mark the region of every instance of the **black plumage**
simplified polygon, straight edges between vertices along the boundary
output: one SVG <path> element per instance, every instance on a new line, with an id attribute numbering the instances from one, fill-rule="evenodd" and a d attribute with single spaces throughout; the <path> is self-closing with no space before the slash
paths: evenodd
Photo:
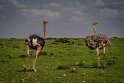
<path id="1" fill-rule="evenodd" d="M 35 35 L 30 35 L 28 39 L 26 39 L 26 42 L 31 49 L 37 50 L 38 45 L 34 46 L 33 45 L 33 39 L 36 39 L 37 37 L 37 43 L 41 45 L 42 46 L 42 50 L 45 44 L 45 39 L 39 36 L 34 34 Z"/>

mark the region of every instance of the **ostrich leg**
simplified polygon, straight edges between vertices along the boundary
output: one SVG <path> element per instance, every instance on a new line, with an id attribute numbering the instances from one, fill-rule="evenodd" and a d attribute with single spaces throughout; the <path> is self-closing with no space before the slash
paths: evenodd
<path id="1" fill-rule="evenodd" d="M 96 49 L 98 62 L 97 61 L 98 67 L 99 69 L 101 67 L 100 62 L 100 55 L 99 48 Z"/>
<path id="2" fill-rule="evenodd" d="M 33 62 L 32 70 L 36 72 L 37 71 L 35 65 L 36 65 L 36 61 L 39 54 L 42 47 L 41 44 L 40 46 L 39 44 L 37 49 L 35 58 Z"/>
<path id="3" fill-rule="evenodd" d="M 26 61 L 26 65 L 22 65 L 25 67 L 25 71 L 28 67 L 29 59 L 29 57 L 31 49 L 27 44 L 27 48 Z"/>
<path id="4" fill-rule="evenodd" d="M 105 50 L 106 48 L 104 46 L 103 51 L 103 68 L 105 68 Z"/>

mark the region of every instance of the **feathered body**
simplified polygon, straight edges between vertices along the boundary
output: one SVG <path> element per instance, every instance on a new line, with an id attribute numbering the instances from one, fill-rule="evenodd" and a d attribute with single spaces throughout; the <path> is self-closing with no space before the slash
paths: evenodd
<path id="1" fill-rule="evenodd" d="M 27 38 L 26 42 L 31 49 L 37 50 L 39 44 L 40 45 L 43 47 L 41 48 L 42 50 L 45 44 L 45 39 L 39 36 L 34 34 L 35 35 L 30 35 L 28 39 Z"/>
<path id="2" fill-rule="evenodd" d="M 111 45 L 110 40 L 109 42 L 109 38 L 104 35 L 100 34 L 96 35 L 90 35 L 85 38 L 85 42 L 87 46 L 88 47 L 93 50 L 97 48 L 102 49 L 102 48 L 107 46 L 110 47 Z"/>

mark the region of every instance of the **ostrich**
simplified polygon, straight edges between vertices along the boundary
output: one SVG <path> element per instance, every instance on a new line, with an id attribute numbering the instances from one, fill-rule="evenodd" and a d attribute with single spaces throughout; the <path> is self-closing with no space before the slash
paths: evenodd
<path id="1" fill-rule="evenodd" d="M 28 60 L 30 53 L 31 49 L 37 50 L 36 51 L 36 55 L 32 65 L 32 71 L 37 71 L 35 65 L 36 65 L 36 61 L 39 54 L 41 50 L 41 48 L 42 50 L 45 44 L 45 37 L 46 33 L 45 35 L 46 31 L 46 24 L 48 23 L 45 19 L 43 23 L 44 25 L 44 37 L 43 38 L 35 34 L 34 35 L 30 35 L 28 38 L 28 39 L 25 40 L 27 47 L 26 61 L 26 65 L 22 65 L 25 67 L 25 71 L 27 68 Z"/>
<path id="2" fill-rule="evenodd" d="M 105 50 L 107 46 L 110 47 L 111 46 L 111 42 L 110 42 L 108 37 L 102 34 L 96 34 L 96 24 L 99 24 L 97 23 L 94 21 L 93 21 L 92 25 L 94 33 L 93 35 L 90 35 L 85 38 L 85 40 L 86 46 L 92 50 L 96 50 L 97 54 L 98 63 L 97 61 L 98 68 L 102 67 L 101 66 L 100 61 L 100 55 L 102 54 L 103 56 L 103 68 L 105 68 Z M 101 53 L 100 54 L 100 49 L 103 49 L 103 53 Z"/>

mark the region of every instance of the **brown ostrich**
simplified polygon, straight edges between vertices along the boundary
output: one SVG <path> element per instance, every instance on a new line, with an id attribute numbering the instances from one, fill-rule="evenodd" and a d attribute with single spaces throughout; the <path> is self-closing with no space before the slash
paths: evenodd
<path id="1" fill-rule="evenodd" d="M 96 50 L 97 54 L 98 62 L 97 61 L 98 67 L 99 69 L 101 67 L 100 60 L 100 55 L 102 54 L 103 56 L 103 68 L 105 68 L 105 51 L 107 46 L 110 47 L 111 46 L 111 42 L 110 42 L 108 37 L 104 35 L 100 34 L 96 34 L 96 27 L 95 27 L 97 23 L 94 21 L 93 21 L 92 25 L 94 32 L 94 34 L 92 35 L 87 36 L 85 39 L 86 46 L 92 50 Z M 103 51 L 103 52 L 104 53 L 100 53 L 100 49 L 104 50 Z"/>
<path id="2" fill-rule="evenodd" d="M 27 68 L 27 66 L 29 62 L 28 60 L 30 53 L 31 49 L 37 50 L 36 51 L 36 55 L 32 65 L 32 71 L 37 71 L 35 65 L 36 65 L 36 61 L 39 54 L 41 50 L 41 48 L 42 50 L 45 44 L 45 40 L 46 26 L 47 22 L 45 19 L 43 23 L 44 25 L 44 37 L 43 38 L 35 34 L 34 35 L 30 35 L 28 38 L 28 39 L 25 40 L 27 47 L 26 61 L 26 65 L 22 65 L 25 67 L 25 71 Z"/>

